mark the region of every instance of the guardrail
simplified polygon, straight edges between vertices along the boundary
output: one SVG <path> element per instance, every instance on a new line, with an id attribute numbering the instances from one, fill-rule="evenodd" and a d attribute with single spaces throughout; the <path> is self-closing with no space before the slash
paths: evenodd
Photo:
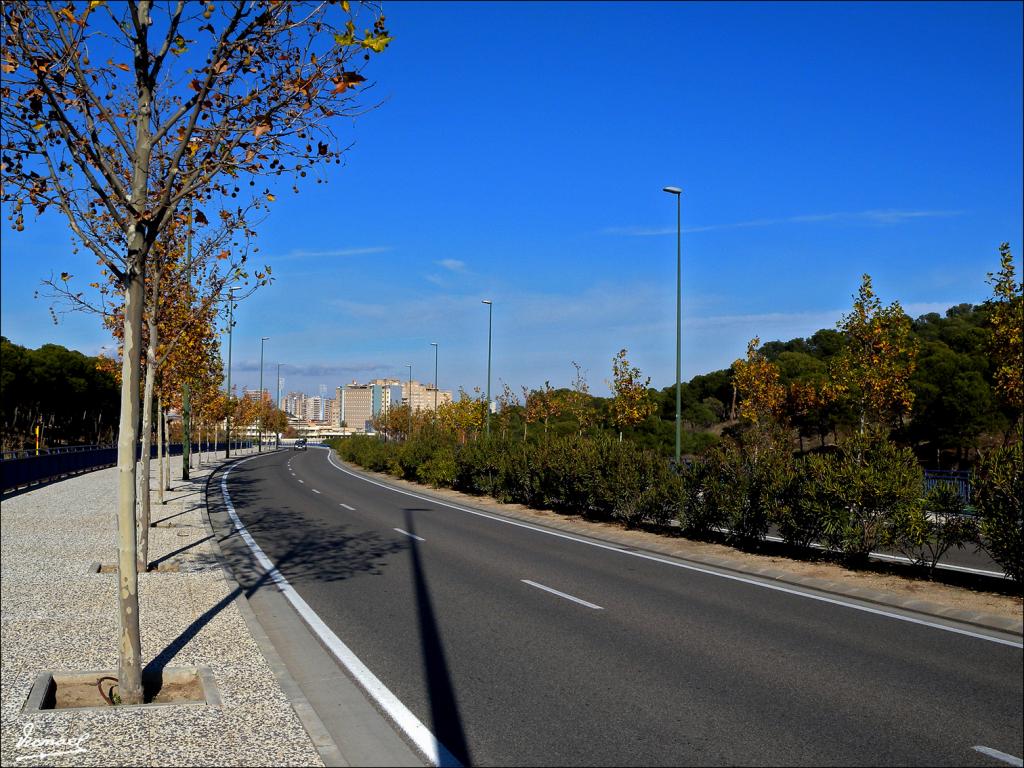
<path id="1" fill-rule="evenodd" d="M 68 446 L 41 450 L 38 456 L 33 449 L 28 451 L 8 451 L 0 455 L 0 491 L 5 494 L 20 488 L 117 465 L 117 446 Z M 215 444 L 203 443 L 204 452 L 225 450 L 226 442 Z M 232 450 L 252 447 L 253 441 L 232 441 Z M 170 445 L 169 456 L 181 455 L 183 446 L 179 443 Z M 193 452 L 199 452 L 199 442 L 194 442 L 191 447 Z M 151 445 L 151 457 L 156 457 L 156 445 Z M 136 450 L 136 459 L 141 459 L 141 445 Z"/>
<path id="2" fill-rule="evenodd" d="M 924 470 L 924 488 L 926 492 L 941 483 L 951 484 L 956 488 L 965 505 L 971 505 L 971 489 L 970 472 L 966 471 L 944 470 Z"/>

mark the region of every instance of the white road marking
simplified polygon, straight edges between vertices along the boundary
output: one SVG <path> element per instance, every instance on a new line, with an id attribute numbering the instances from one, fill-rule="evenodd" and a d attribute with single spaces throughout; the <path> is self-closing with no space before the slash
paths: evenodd
<path id="1" fill-rule="evenodd" d="M 349 672 L 366 692 L 430 762 L 434 766 L 457 766 L 461 768 L 461 764 L 415 715 L 383 684 L 318 616 L 288 582 L 251 536 L 235 512 L 227 487 L 227 478 L 234 467 L 228 467 L 222 476 L 221 489 L 226 507 L 233 524 L 258 561 L 265 569 L 270 580 L 289 601 L 313 632 L 317 634 L 322 643 Z M 249 460 L 245 459 L 234 466 Z"/>
<path id="2" fill-rule="evenodd" d="M 1005 579 L 1011 579 L 1008 575 L 1002 572 L 943 563 L 938 563 L 935 567 L 945 570 L 950 570 L 994 577 Z M 870 557 L 884 560 L 907 563 L 913 563 L 912 559 L 902 556 L 871 551 Z M 774 542 L 782 542 L 785 540 L 781 537 L 769 535 L 764 539 Z M 820 544 L 811 542 L 810 547 L 821 550 L 827 549 Z M 727 532 L 726 529 L 717 529 L 722 532 Z"/>
<path id="3" fill-rule="evenodd" d="M 602 607 L 557 590 L 526 579 L 521 579 L 522 582 L 526 584 L 566 599 L 595 610 L 603 610 Z"/>
<path id="4" fill-rule="evenodd" d="M 304 480 L 300 479 L 298 479 L 298 483 L 299 482 L 304 484 Z"/>
<path id="5" fill-rule="evenodd" d="M 973 746 L 974 750 L 1011 765 L 1019 768 L 1024 765 L 1024 761 L 1020 758 L 986 746 Z"/>
<path id="6" fill-rule="evenodd" d="M 640 552 L 625 550 L 613 545 L 585 539 L 448 503 L 434 497 L 428 497 L 393 487 L 353 472 L 335 463 L 328 448 L 328 462 L 337 469 L 351 476 L 371 484 L 424 501 L 454 509 L 498 522 L 630 556 L 759 587 L 910 623 L 916 624 L 1024 650 L 1024 642 L 1012 641 L 939 623 L 916 618 L 868 606 L 737 575 L 729 574 Z"/>
<path id="7" fill-rule="evenodd" d="M 316 489 L 312 489 L 313 492 L 317 494 L 318 494 L 322 493 L 320 491 Z"/>
<path id="8" fill-rule="evenodd" d="M 426 540 L 421 537 L 408 532 L 402 529 L 398 528 L 394 528 L 394 530 L 416 540 L 421 541 L 421 542 Z"/>
<path id="9" fill-rule="evenodd" d="M 339 505 L 351 511 L 355 511 L 355 508 L 348 505 L 344 503 L 342 503 Z"/>

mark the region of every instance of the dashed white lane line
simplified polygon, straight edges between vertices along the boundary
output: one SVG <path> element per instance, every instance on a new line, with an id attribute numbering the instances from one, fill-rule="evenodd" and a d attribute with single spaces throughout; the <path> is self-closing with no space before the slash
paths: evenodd
<path id="1" fill-rule="evenodd" d="M 299 482 L 304 484 L 304 480 L 300 479 L 298 479 L 298 483 Z"/>
<path id="2" fill-rule="evenodd" d="M 972 748 L 976 751 L 1006 763 L 1012 766 L 1020 767 L 1024 766 L 1024 761 L 1023 759 L 986 746 L 975 746 Z"/>
<path id="3" fill-rule="evenodd" d="M 425 539 L 421 537 L 399 528 L 394 528 L 394 530 L 411 538 L 420 541 L 425 541 Z"/>
<path id="4" fill-rule="evenodd" d="M 318 494 L 322 493 L 319 490 L 315 489 L 311 489 L 314 493 Z"/>
<path id="5" fill-rule="evenodd" d="M 347 509 L 351 511 L 355 511 L 355 508 L 344 503 L 340 503 L 340 506 Z"/>
<path id="6" fill-rule="evenodd" d="M 589 602 L 557 590 L 523 578 L 521 581 L 526 584 L 550 593 L 584 606 L 596 610 L 604 610 L 601 606 Z"/>

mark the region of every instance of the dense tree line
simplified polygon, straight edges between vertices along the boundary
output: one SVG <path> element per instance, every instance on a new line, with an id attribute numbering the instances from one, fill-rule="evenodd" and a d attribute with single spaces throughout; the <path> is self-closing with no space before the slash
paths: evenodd
<path id="1" fill-rule="evenodd" d="M 34 350 L 13 343 L 0 336 L 0 421 L 3 450 L 12 450 L 34 445 L 36 425 L 41 427 L 42 444 L 47 446 L 112 443 L 115 435 L 119 411 L 119 384 L 107 367 L 100 366 L 101 360 L 55 344 L 45 344 Z"/>
<path id="2" fill-rule="evenodd" d="M 989 352 L 992 306 L 963 304 L 950 307 L 943 316 L 932 312 L 910 321 L 909 339 L 917 351 L 916 364 L 908 380 L 913 403 L 891 435 L 897 443 L 912 448 L 926 467 L 956 468 L 974 465 L 980 449 L 1005 442 L 1020 411 L 995 395 L 996 362 Z M 734 366 L 696 376 L 681 385 L 681 419 L 684 427 L 683 452 L 697 456 L 739 427 L 739 411 Z M 789 394 L 795 386 L 823 384 L 848 342 L 841 331 L 823 328 L 807 337 L 765 342 L 757 351 L 779 370 L 779 383 Z M 793 428 L 794 446 L 803 452 L 835 444 L 841 433 L 855 429 L 858 417 L 848 403 L 835 399 L 808 404 L 788 395 L 781 407 Z M 554 400 L 563 404 L 549 418 L 547 426 L 536 422 L 526 425 L 532 438 L 545 434 L 563 437 L 580 432 L 579 407 L 575 413 L 567 404 L 582 397 L 588 412 L 584 419 L 587 434 L 618 434 L 614 418 L 614 400 L 559 387 L 550 391 Z M 669 456 L 674 445 L 675 385 L 663 388 L 649 390 L 654 411 L 639 423 L 622 428 L 625 439 Z M 525 410 L 515 402 L 506 417 L 509 432 L 523 432 Z"/>

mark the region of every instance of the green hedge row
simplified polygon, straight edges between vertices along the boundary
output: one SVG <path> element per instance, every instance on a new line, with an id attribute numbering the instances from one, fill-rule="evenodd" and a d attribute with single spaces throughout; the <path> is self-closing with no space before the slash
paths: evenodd
<path id="1" fill-rule="evenodd" d="M 832 452 L 795 459 L 784 436 L 760 434 L 743 440 L 726 440 L 701 461 L 675 471 L 660 455 L 608 437 L 555 437 L 535 443 L 487 438 L 461 445 L 444 435 L 425 432 L 410 441 L 386 443 L 363 435 L 332 441 L 341 459 L 404 479 L 597 520 L 617 520 L 630 527 L 646 523 L 662 527 L 676 520 L 685 535 L 697 538 L 724 535 L 729 542 L 746 550 L 758 547 L 773 525 L 787 544 L 804 549 L 816 542 L 842 554 L 851 565 L 864 564 L 870 551 L 886 546 L 899 550 L 931 574 L 938 560 L 953 547 L 982 546 L 1017 582 L 1021 582 L 1022 478 L 1021 443 L 993 452 L 981 462 L 973 482 L 977 516 L 969 515 L 954 487 L 940 484 L 922 496 L 923 473 L 911 451 L 884 440 L 853 438 Z"/>

